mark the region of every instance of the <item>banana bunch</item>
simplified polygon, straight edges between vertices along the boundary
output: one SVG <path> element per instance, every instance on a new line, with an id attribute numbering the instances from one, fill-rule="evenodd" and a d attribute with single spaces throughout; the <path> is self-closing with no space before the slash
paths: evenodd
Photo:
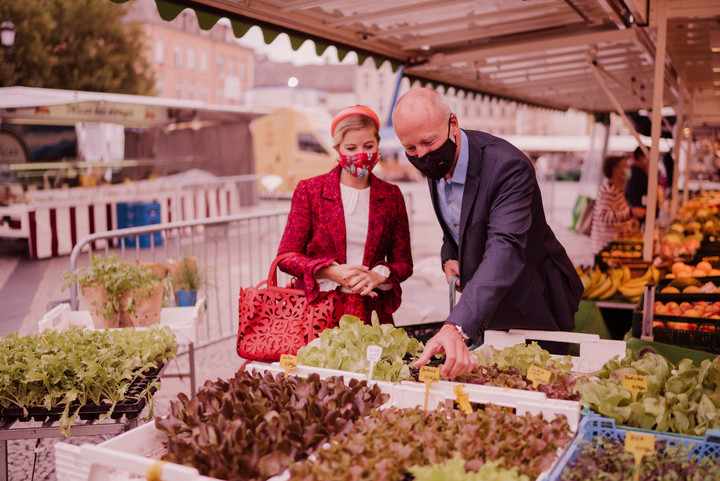
<path id="1" fill-rule="evenodd" d="M 638 302 L 645 288 L 645 285 L 651 282 L 657 284 L 660 277 L 660 271 L 656 266 L 650 265 L 646 272 L 642 276 L 630 279 L 619 286 L 618 290 L 623 296 L 632 302 Z"/>
<path id="2" fill-rule="evenodd" d="M 601 271 L 599 267 L 596 266 L 582 272 L 578 272 L 584 287 L 583 298 L 603 300 L 610 298 L 617 292 L 618 288 L 622 282 L 624 277 L 623 269 L 617 268 L 613 268 L 609 269 L 605 272 Z M 628 268 L 627 273 L 628 279 L 630 273 Z"/>
<path id="3" fill-rule="evenodd" d="M 648 269 L 641 277 L 633 278 L 629 267 L 621 264 L 620 266 L 608 268 L 607 271 L 603 271 L 597 266 L 587 269 L 580 267 L 576 268 L 584 287 L 582 298 L 589 299 L 605 300 L 610 298 L 619 292 L 622 296 L 633 302 L 637 302 L 644 289 L 645 285 L 649 282 L 657 282 L 660 276 L 660 272 L 656 267 L 651 265 Z"/>

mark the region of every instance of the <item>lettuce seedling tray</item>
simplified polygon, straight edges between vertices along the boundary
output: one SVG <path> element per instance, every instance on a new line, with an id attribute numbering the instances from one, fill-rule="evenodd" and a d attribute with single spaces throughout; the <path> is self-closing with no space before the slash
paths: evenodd
<path id="1" fill-rule="evenodd" d="M 623 358 L 626 354 L 626 345 L 625 341 L 602 339 L 596 334 L 556 331 L 512 329 L 508 331 L 501 331 L 489 330 L 485 332 L 484 343 L 479 349 L 485 349 L 492 347 L 499 350 L 519 344 L 526 344 L 531 341 L 546 341 L 561 342 L 579 345 L 579 356 L 571 356 L 573 367 L 573 372 L 582 374 L 597 371 L 609 360 L 616 356 Z M 564 356 L 552 355 L 553 359 Z"/>
<path id="2" fill-rule="evenodd" d="M 154 381 L 158 380 L 166 365 L 162 365 L 146 372 L 143 377 L 136 378 L 127 389 L 124 399 L 117 402 L 110 417 L 116 420 L 137 418 L 141 413 L 146 405 L 146 398 L 141 396 L 144 390 Z M 6 408 L 0 407 L 0 422 L 7 423 L 36 421 L 41 422 L 54 422 L 60 419 L 64 410 L 64 406 L 59 406 L 49 409 L 41 407 L 26 407 L 27 413 L 20 407 L 11 406 Z M 92 404 L 80 405 L 76 403 L 71 405 L 70 410 L 71 415 L 80 406 L 78 417 L 84 421 L 96 420 L 101 416 L 109 412 L 112 406 L 111 404 Z M 153 386 L 150 390 L 151 396 L 157 390 Z"/>
<path id="3" fill-rule="evenodd" d="M 600 438 L 610 439 L 624 443 L 625 437 L 629 432 L 635 432 L 652 435 L 657 440 L 665 440 L 671 446 L 685 445 L 689 451 L 689 456 L 706 457 L 717 457 L 720 453 L 720 430 L 708 430 L 704 438 L 661 433 L 652 431 L 622 427 L 617 427 L 613 419 L 602 417 L 591 413 L 581 420 L 575 439 L 563 453 L 554 467 L 544 481 L 558 481 L 561 477 L 564 469 L 578 458 L 585 444 Z"/>

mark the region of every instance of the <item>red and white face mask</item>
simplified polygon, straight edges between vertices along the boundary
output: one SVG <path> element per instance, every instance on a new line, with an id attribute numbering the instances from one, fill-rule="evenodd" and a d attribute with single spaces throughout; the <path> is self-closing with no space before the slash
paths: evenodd
<path id="1" fill-rule="evenodd" d="M 337 162 L 350 174 L 359 179 L 363 179 L 367 177 L 377 163 L 380 157 L 378 151 L 373 153 L 360 153 L 348 155 L 338 154 Z"/>

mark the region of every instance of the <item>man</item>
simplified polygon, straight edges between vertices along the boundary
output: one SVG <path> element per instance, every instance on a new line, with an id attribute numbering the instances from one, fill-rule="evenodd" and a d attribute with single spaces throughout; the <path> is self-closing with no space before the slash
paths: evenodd
<path id="1" fill-rule="evenodd" d="M 644 222 L 646 214 L 646 207 L 648 183 L 648 176 L 649 162 L 641 147 L 637 147 L 632 154 L 629 164 L 630 166 L 630 177 L 627 181 L 625 187 L 625 195 L 627 202 L 630 207 L 632 215 L 642 223 Z"/>
<path id="2" fill-rule="evenodd" d="M 625 196 L 633 217 L 639 221 L 641 226 L 643 226 L 646 218 L 647 206 L 649 160 L 645 154 L 641 147 L 637 147 L 633 153 L 629 162 L 630 170 L 630 176 L 625 186 Z M 656 216 L 665 200 L 665 192 L 662 187 L 661 179 L 659 178 L 658 188 L 656 191 Z"/>
<path id="3" fill-rule="evenodd" d="M 523 153 L 505 141 L 483 132 L 461 130 L 456 116 L 451 111 L 445 98 L 435 90 L 421 88 L 411 90 L 400 98 L 393 111 L 394 128 L 410 162 L 427 177 L 434 208 L 444 233 L 441 255 L 443 269 L 449 283 L 451 276 L 459 276 L 458 288 L 463 294 L 441 329 L 428 343 L 416 365 L 424 365 L 432 355 L 445 352 L 446 358 L 441 375 L 454 376 L 471 370 L 477 360 L 468 350 L 467 343 L 481 341 L 484 330 L 517 328 L 571 331 L 583 288 L 571 261 L 546 222 L 540 193 L 532 163 Z"/>

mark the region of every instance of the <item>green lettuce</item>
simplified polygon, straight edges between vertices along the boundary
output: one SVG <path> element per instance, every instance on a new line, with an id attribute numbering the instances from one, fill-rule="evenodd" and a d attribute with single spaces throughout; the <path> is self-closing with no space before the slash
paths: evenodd
<path id="1" fill-rule="evenodd" d="M 374 312 L 371 325 L 366 325 L 357 317 L 346 315 L 341 318 L 337 328 L 327 329 L 316 338 L 298 351 L 298 364 L 366 374 L 370 366 L 366 352 L 369 345 L 379 345 L 382 349 L 382 356 L 373 369 L 373 380 L 397 381 L 411 378 L 409 368 L 402 360 L 408 354 L 415 357 L 419 356 L 422 345 L 417 339 L 408 337 L 406 331 L 389 324 L 380 324 Z"/>

